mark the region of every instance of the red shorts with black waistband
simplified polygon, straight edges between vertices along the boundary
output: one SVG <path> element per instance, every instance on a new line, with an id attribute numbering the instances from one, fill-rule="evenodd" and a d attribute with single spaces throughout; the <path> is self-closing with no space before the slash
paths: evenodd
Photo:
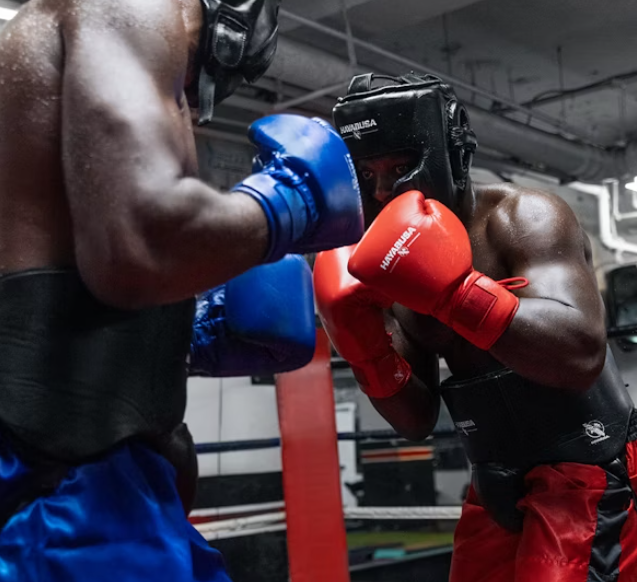
<path id="1" fill-rule="evenodd" d="M 601 466 L 570 463 L 537 466 L 525 476 L 525 495 L 517 506 L 525 514 L 521 533 L 512 533 L 496 524 L 478 500 L 474 491 L 470 489 L 455 534 L 450 582 L 637 582 L 637 509 L 634 492 L 637 488 L 637 442 L 633 441 L 626 445 L 627 478 L 621 479 Z"/>

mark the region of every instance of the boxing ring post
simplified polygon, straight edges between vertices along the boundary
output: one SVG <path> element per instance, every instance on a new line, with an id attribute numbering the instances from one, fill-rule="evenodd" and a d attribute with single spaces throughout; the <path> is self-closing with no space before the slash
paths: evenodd
<path id="1" fill-rule="evenodd" d="M 276 381 L 277 398 L 282 450 L 283 482 L 287 521 L 287 539 L 291 582 L 349 582 L 348 555 L 341 492 L 334 396 L 330 362 L 330 343 L 324 331 L 320 328 L 317 332 L 317 347 L 312 362 L 300 370 L 278 375 Z"/>

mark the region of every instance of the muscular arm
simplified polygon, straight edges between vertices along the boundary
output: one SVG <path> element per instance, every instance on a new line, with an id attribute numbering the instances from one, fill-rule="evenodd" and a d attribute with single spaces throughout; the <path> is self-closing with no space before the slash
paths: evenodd
<path id="1" fill-rule="evenodd" d="M 590 386 L 600 373 L 604 363 L 606 340 L 603 305 L 591 265 L 590 245 L 571 209 L 559 198 L 540 193 L 524 191 L 499 211 L 490 234 L 505 250 L 504 255 L 511 276 L 527 277 L 530 285 L 516 293 L 520 298 L 519 308 L 511 324 L 490 351 L 501 362 L 527 378 L 545 384 L 561 388 L 585 389 Z"/>
<path id="2" fill-rule="evenodd" d="M 113 0 L 88 0 L 76 4 L 63 23 L 65 66 L 63 82 L 63 150 L 66 187 L 74 229 L 77 265 L 87 285 L 98 298 L 121 307 L 133 307 L 176 301 L 215 286 L 257 264 L 264 255 L 268 240 L 267 221 L 259 205 L 246 194 L 221 194 L 192 177 L 193 145 L 182 88 L 187 66 L 188 41 L 177 1 L 169 0 L 135 0 L 123 3 Z"/>
<path id="3" fill-rule="evenodd" d="M 379 413 L 401 436 L 414 441 L 424 440 L 431 434 L 438 419 L 440 409 L 439 378 L 438 358 L 436 354 L 423 352 L 414 348 L 393 316 L 389 315 L 386 318 L 386 327 L 392 334 L 393 345 L 397 352 L 408 361 L 412 368 L 412 376 L 409 382 L 396 394 L 388 398 L 378 399 L 370 397 L 370 402 Z"/>

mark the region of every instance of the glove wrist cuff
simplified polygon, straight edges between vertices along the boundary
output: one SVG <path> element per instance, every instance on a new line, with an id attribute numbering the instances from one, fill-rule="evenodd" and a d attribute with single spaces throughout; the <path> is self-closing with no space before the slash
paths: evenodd
<path id="1" fill-rule="evenodd" d="M 437 310 L 436 317 L 453 329 L 457 333 L 481 349 L 489 350 L 509 326 L 515 315 L 519 306 L 519 299 L 505 287 L 484 274 L 473 271 L 455 291 L 450 301 L 446 303 L 447 307 L 442 310 Z"/>
<path id="2" fill-rule="evenodd" d="M 259 203 L 267 219 L 269 230 L 269 244 L 263 262 L 276 262 L 283 258 L 293 247 L 294 243 L 304 235 L 308 226 L 308 214 L 305 201 L 294 188 L 285 184 L 266 172 L 261 172 L 250 176 L 234 187 L 233 191 L 249 195 Z"/>

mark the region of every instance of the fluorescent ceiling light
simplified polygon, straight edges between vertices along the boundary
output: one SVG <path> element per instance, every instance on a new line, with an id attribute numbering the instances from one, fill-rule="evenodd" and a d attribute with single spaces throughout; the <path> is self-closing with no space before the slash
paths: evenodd
<path id="1" fill-rule="evenodd" d="M 634 192 L 637 192 L 637 175 L 632 182 L 628 183 L 625 184 L 625 188 Z"/>
<path id="2" fill-rule="evenodd" d="M 0 7 L 0 20 L 10 21 L 17 13 L 17 10 Z"/>

